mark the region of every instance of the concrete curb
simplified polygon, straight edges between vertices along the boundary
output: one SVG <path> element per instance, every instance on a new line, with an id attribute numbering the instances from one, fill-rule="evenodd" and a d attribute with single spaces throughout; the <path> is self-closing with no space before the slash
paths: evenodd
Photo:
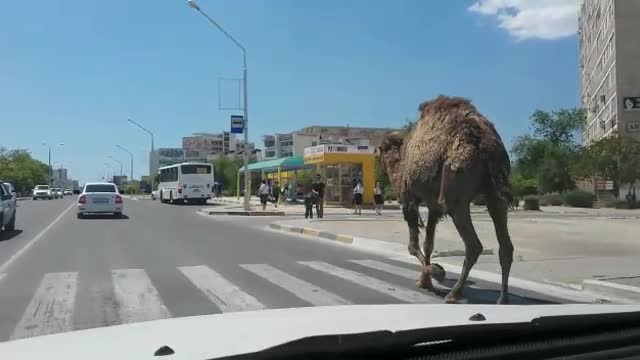
<path id="1" fill-rule="evenodd" d="M 15 199 L 18 201 L 22 201 L 31 199 L 33 197 L 20 197 Z"/>
<path id="2" fill-rule="evenodd" d="M 213 210 L 199 209 L 198 211 L 204 214 L 209 215 L 220 215 L 243 216 L 285 216 L 284 212 L 278 211 L 256 211 L 234 210 Z"/>
<path id="3" fill-rule="evenodd" d="M 582 288 L 577 288 L 513 277 L 509 279 L 510 285 L 516 288 L 524 289 L 579 302 L 592 303 L 612 302 L 621 303 L 637 303 L 640 299 L 640 288 L 632 286 L 596 280 L 584 280 Z M 274 230 L 300 234 L 351 245 L 365 251 L 369 251 L 388 256 L 393 260 L 417 265 L 417 260 L 408 255 L 407 245 L 378 240 L 358 237 L 348 235 L 331 233 L 312 228 L 294 226 L 273 222 L 268 226 Z M 447 262 L 446 257 L 453 256 L 464 256 L 464 250 L 452 250 L 448 251 L 434 252 L 432 259 L 437 259 L 440 264 L 444 266 L 446 271 L 459 275 L 463 268 L 459 265 Z M 501 284 L 501 274 L 488 271 L 474 269 L 470 277 L 496 284 Z M 482 255 L 494 255 L 493 249 L 484 249 Z"/>
<path id="4" fill-rule="evenodd" d="M 608 281 L 589 279 L 587 279 L 582 281 L 582 289 L 584 290 L 609 296 L 615 298 L 633 301 L 636 304 L 640 299 L 640 287 L 616 283 Z"/>
<path id="5" fill-rule="evenodd" d="M 287 232 L 292 232 L 321 238 L 326 240 L 337 241 L 343 243 L 350 244 L 364 250 L 379 252 L 390 253 L 396 256 L 407 255 L 407 245 L 381 240 L 353 236 L 349 235 L 332 233 L 309 227 L 298 227 L 275 222 L 270 224 L 271 229 Z M 454 256 L 464 256 L 464 250 L 446 250 L 444 251 L 434 251 L 432 258 L 440 258 Z M 494 255 L 493 249 L 484 249 L 481 255 Z"/>

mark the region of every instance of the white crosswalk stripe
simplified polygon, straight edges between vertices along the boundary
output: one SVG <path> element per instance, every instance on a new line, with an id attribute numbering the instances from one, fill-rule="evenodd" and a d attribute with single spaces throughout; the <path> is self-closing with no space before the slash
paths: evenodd
<path id="1" fill-rule="evenodd" d="M 343 279 L 364 287 L 386 294 L 399 300 L 411 303 L 440 303 L 441 300 L 417 291 L 395 286 L 389 283 L 360 273 L 319 261 L 304 261 L 299 263 L 308 266 L 314 269 Z"/>
<path id="2" fill-rule="evenodd" d="M 159 294 L 144 270 L 140 269 L 119 269 L 112 271 L 112 278 L 115 296 L 119 307 L 117 310 L 121 321 L 124 323 L 170 318 L 171 314 L 162 301 Z"/>
<path id="3" fill-rule="evenodd" d="M 254 297 L 244 292 L 238 287 L 210 268 L 202 265 L 201 266 L 181 267 L 178 268 L 188 279 L 208 297 L 210 301 L 214 302 L 222 312 L 227 312 L 257 310 L 265 309 L 267 307 L 261 303 Z"/>
<path id="4" fill-rule="evenodd" d="M 378 261 L 374 260 L 350 260 L 350 262 L 374 269 L 382 271 L 396 275 L 404 278 L 411 279 L 417 279 L 419 276 L 419 270 L 412 270 L 397 266 L 392 265 Z"/>
<path id="5" fill-rule="evenodd" d="M 73 329 L 73 312 L 77 288 L 78 274 L 74 272 L 63 272 L 61 273 L 49 273 L 44 276 L 39 286 L 23 314 L 21 319 L 11 335 L 11 340 L 29 337 L 69 331 Z"/>
<path id="6" fill-rule="evenodd" d="M 253 273 L 295 295 L 301 299 L 313 305 L 318 306 L 341 305 L 351 304 L 351 302 L 343 298 L 328 291 L 318 287 L 310 283 L 290 275 L 272 266 L 264 264 L 246 264 L 240 266 Z"/>

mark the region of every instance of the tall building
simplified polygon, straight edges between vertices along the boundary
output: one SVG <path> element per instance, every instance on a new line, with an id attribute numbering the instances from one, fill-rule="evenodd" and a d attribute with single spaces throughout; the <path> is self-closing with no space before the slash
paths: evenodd
<path id="1" fill-rule="evenodd" d="M 304 148 L 318 145 L 329 144 L 370 145 L 376 146 L 380 144 L 385 135 L 395 130 L 387 128 L 360 128 L 337 126 L 311 126 L 291 133 L 266 135 L 263 137 L 264 145 L 264 157 L 268 159 L 292 156 L 304 156 Z"/>
<path id="2" fill-rule="evenodd" d="M 582 103 L 587 112 L 587 125 L 582 134 L 583 143 L 587 144 L 610 134 L 617 129 L 618 134 L 640 137 L 640 68 L 638 60 L 640 56 L 640 42 L 637 37 L 640 32 L 640 0 L 584 0 L 580 8 L 579 27 L 580 67 L 580 87 Z"/>
<path id="3" fill-rule="evenodd" d="M 235 150 L 236 144 L 235 135 L 225 131 L 221 133 L 198 133 L 182 138 L 182 148 L 187 151 L 193 151 L 198 153 L 197 157 L 204 158 L 210 155 L 216 155 L 221 153 L 225 154 Z"/>

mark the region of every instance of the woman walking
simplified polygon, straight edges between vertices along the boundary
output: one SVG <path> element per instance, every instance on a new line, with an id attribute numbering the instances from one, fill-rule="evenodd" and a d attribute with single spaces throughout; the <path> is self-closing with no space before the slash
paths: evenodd
<path id="1" fill-rule="evenodd" d="M 378 216 L 382 215 L 381 212 L 382 209 L 384 204 L 384 199 L 383 192 L 382 190 L 380 181 L 377 181 L 375 185 L 374 192 L 374 204 L 376 215 Z"/>
<path id="2" fill-rule="evenodd" d="M 361 211 L 363 198 L 364 189 L 361 182 L 359 180 L 353 191 L 354 193 L 355 213 L 361 215 Z"/>

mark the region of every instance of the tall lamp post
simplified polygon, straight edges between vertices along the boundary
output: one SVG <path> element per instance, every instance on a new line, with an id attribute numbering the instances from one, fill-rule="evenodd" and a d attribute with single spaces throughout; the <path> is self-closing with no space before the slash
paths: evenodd
<path id="1" fill-rule="evenodd" d="M 123 174 L 123 166 L 122 162 L 115 158 L 116 157 L 110 156 L 108 157 L 113 160 L 119 164 L 120 166 L 120 176 L 124 175 Z"/>
<path id="2" fill-rule="evenodd" d="M 235 44 L 241 49 L 243 56 L 243 102 L 244 122 L 243 129 L 245 146 L 244 149 L 244 185 L 245 189 L 244 194 L 244 207 L 247 212 L 250 208 L 250 193 L 249 186 L 248 163 L 250 155 L 248 147 L 249 140 L 248 139 L 248 101 L 247 78 L 247 70 L 246 51 L 244 47 L 214 20 L 204 12 L 194 0 L 188 0 L 188 5 L 200 13 L 212 24 L 217 28 Z"/>
<path id="3" fill-rule="evenodd" d="M 150 157 L 154 150 L 154 134 L 150 131 L 139 124 L 133 120 L 129 118 L 128 121 L 136 126 L 149 134 L 151 138 L 151 150 Z M 151 169 L 151 165 L 150 168 L 149 175 L 151 178 L 151 190 L 153 190 L 154 184 L 154 175 L 156 174 L 152 174 Z M 151 159 L 152 158 L 148 159 L 151 160 Z"/>
<path id="4" fill-rule="evenodd" d="M 119 145 L 114 145 L 118 148 L 128 153 L 129 153 L 130 157 L 131 157 L 130 174 L 130 181 L 133 181 L 133 153 L 127 149 L 126 149 Z"/>
<path id="5" fill-rule="evenodd" d="M 48 143 L 44 142 L 41 144 L 48 147 L 48 184 L 51 189 L 52 184 L 53 170 L 51 166 L 51 147 Z M 59 143 L 56 145 L 60 146 L 64 146 L 64 143 Z"/>

